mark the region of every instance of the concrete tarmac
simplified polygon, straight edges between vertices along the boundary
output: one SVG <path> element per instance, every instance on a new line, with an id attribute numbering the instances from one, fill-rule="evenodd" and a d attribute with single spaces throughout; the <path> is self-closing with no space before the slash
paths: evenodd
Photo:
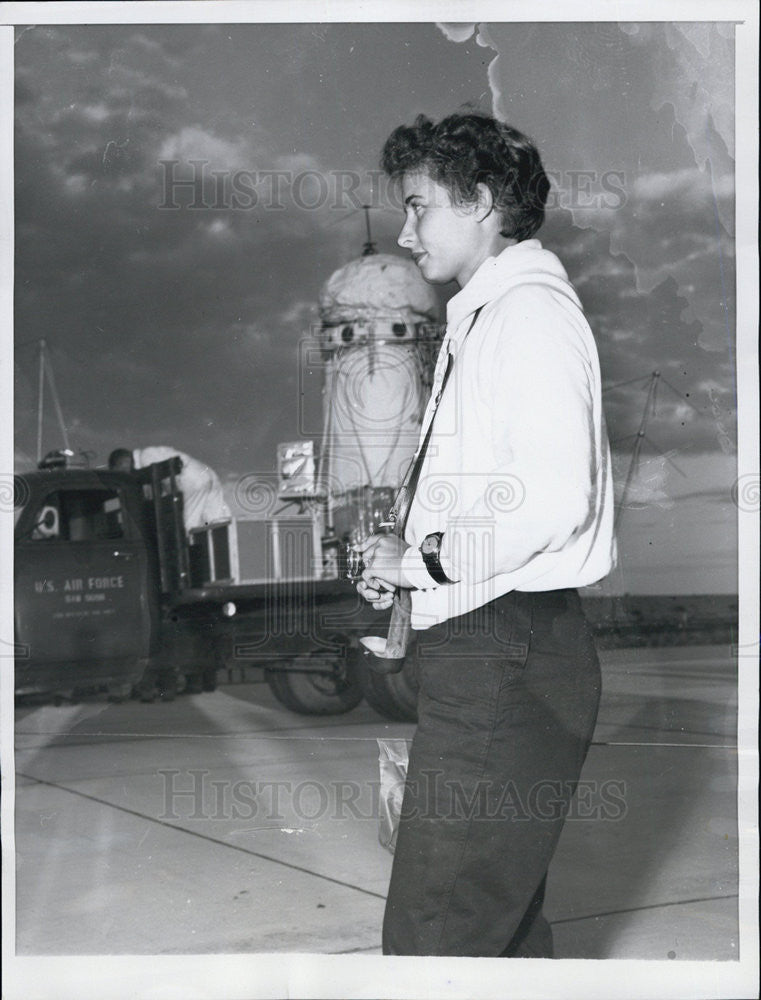
<path id="1" fill-rule="evenodd" d="M 226 684 L 215 692 L 155 704 L 90 702 L 71 706 L 18 706 L 16 724 L 16 946 L 18 955 L 150 954 L 299 952 L 380 954 L 380 930 L 392 856 L 378 844 L 378 738 L 411 738 L 413 725 L 385 722 L 365 703 L 343 717 L 313 718 L 291 714 L 275 701 L 265 683 Z M 595 740 L 550 873 L 547 904 L 559 958 L 737 959 L 738 953 L 738 882 L 736 708 L 736 663 L 727 647 L 673 647 L 602 652 L 604 691 Z"/>

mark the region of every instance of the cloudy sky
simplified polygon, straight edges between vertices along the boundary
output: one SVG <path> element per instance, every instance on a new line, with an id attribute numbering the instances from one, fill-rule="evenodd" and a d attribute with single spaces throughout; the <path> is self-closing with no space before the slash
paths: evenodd
<path id="1" fill-rule="evenodd" d="M 730 496 L 736 461 L 734 246 L 734 28 L 727 24 L 312 24 L 37 26 L 16 29 L 16 183 L 15 396 L 17 469 L 29 468 L 35 459 L 38 341 L 45 338 L 72 447 L 91 451 L 101 464 L 113 447 L 171 444 L 208 462 L 228 481 L 273 470 L 277 441 L 320 435 L 320 371 L 305 368 L 300 347 L 315 322 L 318 290 L 333 270 L 359 253 L 366 234 L 359 203 L 370 202 L 374 238 L 381 252 L 395 252 L 400 216 L 377 172 L 378 151 L 391 128 L 421 112 L 437 118 L 465 104 L 494 112 L 535 138 L 555 186 L 541 240 L 560 255 L 582 299 L 599 346 L 609 427 L 620 482 L 626 477 L 653 370 L 662 374 L 621 528 L 623 589 L 658 592 L 732 591 L 735 573 L 734 509 Z M 43 450 L 61 445 L 54 408 L 47 406 Z M 440 290 L 442 308 L 454 286 Z"/>

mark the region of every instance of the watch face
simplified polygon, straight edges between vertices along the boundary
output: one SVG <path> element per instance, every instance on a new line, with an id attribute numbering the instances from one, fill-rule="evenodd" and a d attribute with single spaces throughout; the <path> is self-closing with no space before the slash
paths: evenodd
<path id="1" fill-rule="evenodd" d="M 434 554 L 438 551 L 439 545 L 439 539 L 434 535 L 432 536 L 426 536 L 421 545 L 421 552 L 426 555 Z"/>

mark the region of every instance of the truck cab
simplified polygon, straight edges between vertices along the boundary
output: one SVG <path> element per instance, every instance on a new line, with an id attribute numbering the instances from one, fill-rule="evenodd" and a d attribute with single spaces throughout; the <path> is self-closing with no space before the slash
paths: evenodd
<path id="1" fill-rule="evenodd" d="M 105 688 L 116 694 L 126 694 L 141 676 L 158 640 L 159 615 L 156 560 L 147 543 L 147 513 L 143 495 L 131 475 L 103 470 L 55 467 L 17 476 L 18 505 L 15 532 L 14 594 L 16 694 L 46 693 L 64 695 L 82 689 Z"/>

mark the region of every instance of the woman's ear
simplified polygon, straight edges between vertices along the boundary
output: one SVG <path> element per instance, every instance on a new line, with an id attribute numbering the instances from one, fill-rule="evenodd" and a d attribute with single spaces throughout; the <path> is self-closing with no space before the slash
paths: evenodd
<path id="1" fill-rule="evenodd" d="M 480 182 L 476 185 L 477 201 L 475 211 L 476 220 L 480 222 L 490 216 L 494 208 L 494 199 L 491 191 L 486 184 Z"/>

